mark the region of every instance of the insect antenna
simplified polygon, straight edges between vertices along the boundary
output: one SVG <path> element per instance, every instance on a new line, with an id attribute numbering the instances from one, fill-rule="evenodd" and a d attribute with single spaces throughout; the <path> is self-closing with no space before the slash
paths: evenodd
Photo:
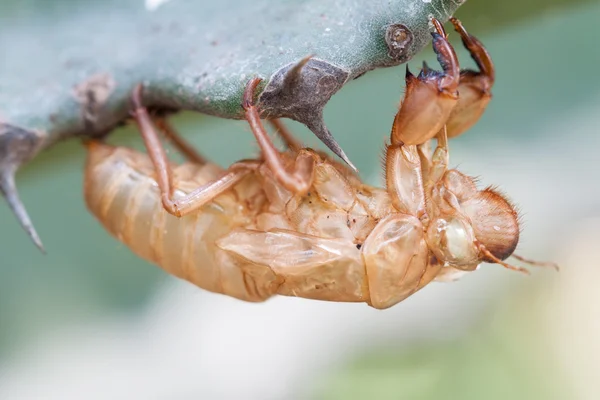
<path id="1" fill-rule="evenodd" d="M 478 247 L 481 252 L 489 259 L 496 263 L 501 265 L 508 269 L 523 273 L 529 275 L 530 273 L 527 269 L 509 264 L 501 260 L 495 256 L 482 244 L 478 242 Z M 525 258 L 516 254 L 513 254 L 510 256 L 522 262 L 523 262 L 532 266 L 543 267 L 547 267 L 552 268 L 558 271 L 560 270 L 559 266 L 555 263 L 549 262 L 540 262 Z"/>
<path id="2" fill-rule="evenodd" d="M 555 269 L 556 271 L 560 271 L 560 267 L 555 263 L 551 262 L 542 262 L 529 259 L 523 257 L 513 253 L 512 257 L 524 263 L 528 264 L 532 266 L 542 267 L 546 267 Z"/>
<path id="3" fill-rule="evenodd" d="M 523 273 L 529 275 L 530 273 L 528 270 L 522 267 L 513 266 L 513 265 L 506 263 L 495 256 L 482 244 L 478 242 L 478 247 L 481 252 L 482 253 L 489 259 L 493 261 L 493 262 L 501 265 L 508 269 Z"/>

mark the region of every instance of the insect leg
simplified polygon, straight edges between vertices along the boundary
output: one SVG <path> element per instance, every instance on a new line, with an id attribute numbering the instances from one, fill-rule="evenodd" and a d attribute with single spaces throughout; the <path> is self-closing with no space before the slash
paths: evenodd
<path id="1" fill-rule="evenodd" d="M 448 132 L 448 137 L 451 138 L 460 135 L 474 125 L 479 119 L 485 110 L 492 96 L 491 89 L 495 80 L 495 70 L 491 57 L 483 45 L 478 39 L 467 32 L 459 20 L 455 18 L 450 19 L 456 30 L 460 35 L 464 45 L 479 68 L 479 72 L 471 70 L 462 70 L 460 76 L 460 81 L 458 89 L 460 97 L 447 122 Z"/>
<path id="2" fill-rule="evenodd" d="M 253 78 L 247 85 L 243 98 L 243 107 L 246 112 L 246 118 L 262 152 L 263 157 L 279 183 L 294 193 L 301 194 L 307 192 L 311 186 L 315 161 L 313 157 L 306 155 L 300 154 L 296 159 L 293 172 L 287 171 L 280 154 L 269 137 L 260 119 L 259 113 L 253 102 L 253 94 L 257 86 L 261 80 L 260 78 Z"/>
<path id="3" fill-rule="evenodd" d="M 133 116 L 140 130 L 147 150 L 155 170 L 157 182 L 160 190 L 162 204 L 166 211 L 178 217 L 185 215 L 199 208 L 240 181 L 244 176 L 256 168 L 261 164 L 257 161 L 244 161 L 234 164 L 225 172 L 223 176 L 198 188 L 185 196 L 175 199 L 171 167 L 168 161 L 166 154 L 147 110 L 141 104 L 141 84 L 134 89 L 131 97 L 134 107 Z"/>
<path id="4" fill-rule="evenodd" d="M 426 181 L 428 180 L 429 174 L 432 167 L 432 159 L 431 140 L 429 140 L 424 143 L 417 146 L 418 153 L 421 163 L 421 171 L 423 180 Z"/>
<path id="5" fill-rule="evenodd" d="M 406 79 L 406 91 L 401 107 L 395 117 L 391 134 L 391 141 L 395 144 L 417 145 L 424 143 L 435 136 L 445 124 L 458 100 L 458 88 L 460 76 L 460 70 L 458 60 L 455 51 L 448 41 L 444 30 L 440 22 L 434 18 L 431 19 L 437 31 L 432 33 L 433 39 L 433 48 L 444 72 L 435 71 L 425 66 L 417 78 L 407 68 Z"/>
<path id="6" fill-rule="evenodd" d="M 301 142 L 296 139 L 282 122 L 278 119 L 273 119 L 275 120 L 270 120 L 271 125 L 274 127 L 277 133 L 283 141 L 288 149 L 294 151 L 299 151 L 303 147 Z"/>
<path id="7" fill-rule="evenodd" d="M 386 154 L 386 186 L 391 198 L 392 203 L 398 211 L 409 214 L 418 218 L 422 221 L 426 218 L 425 195 L 421 163 L 416 145 L 406 145 L 392 144 L 388 146 Z"/>
<path id="8" fill-rule="evenodd" d="M 155 118 L 155 124 L 164 135 L 177 149 L 181 153 L 191 162 L 201 165 L 207 163 L 207 160 L 202 156 L 188 143 L 181 137 L 168 121 L 165 117 Z"/>
<path id="9" fill-rule="evenodd" d="M 428 180 L 431 184 L 435 184 L 443 177 L 447 170 L 449 162 L 447 128 L 444 126 L 440 132 L 436 135 L 437 145 L 432 157 L 430 170 L 428 176 Z"/>
<path id="10" fill-rule="evenodd" d="M 445 125 L 440 132 L 436 135 L 437 147 L 431 156 L 431 150 L 423 145 L 418 146 L 418 152 L 422 168 L 423 189 L 424 193 L 426 208 L 429 214 L 435 214 L 435 208 L 433 198 L 433 192 L 436 185 L 443 177 L 447 170 L 449 162 L 447 133 Z M 430 146 L 430 140 L 427 144 Z"/>

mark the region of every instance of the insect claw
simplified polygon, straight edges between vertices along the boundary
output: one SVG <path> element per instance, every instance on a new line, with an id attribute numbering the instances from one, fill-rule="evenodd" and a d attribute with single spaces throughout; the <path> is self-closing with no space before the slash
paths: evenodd
<path id="1" fill-rule="evenodd" d="M 426 61 L 424 60 L 422 65 L 422 74 L 426 75 L 427 74 L 429 73 L 431 69 L 429 67 Z"/>
<path id="2" fill-rule="evenodd" d="M 460 81 L 460 70 L 455 51 L 445 37 L 433 31 L 433 39 L 432 43 L 433 49 L 442 68 L 442 72 L 437 72 L 429 68 L 427 64 L 423 63 L 423 69 L 416 78 L 411 74 L 407 66 L 405 94 L 395 118 L 391 135 L 392 143 L 397 144 L 401 142 L 407 145 L 417 145 L 422 144 L 433 138 L 441 130 L 457 103 L 459 98 L 457 89 Z"/>
<path id="3" fill-rule="evenodd" d="M 258 77 L 254 77 L 251 81 L 248 82 L 246 89 L 243 94 L 242 103 L 242 107 L 246 112 L 252 107 L 254 103 L 253 104 L 254 98 L 253 100 L 254 93 L 257 87 L 262 81 L 262 79 Z"/>
<path id="4" fill-rule="evenodd" d="M 132 107 L 131 111 L 130 109 L 130 115 L 135 116 L 137 110 L 143 107 L 142 103 L 143 85 L 139 82 L 134 88 L 131 93 L 130 99 Z"/>
<path id="5" fill-rule="evenodd" d="M 479 70 L 471 70 L 469 69 L 461 71 L 460 80 L 458 91 L 460 92 L 461 96 L 457 105 L 450 116 L 447 122 L 449 138 L 458 136 L 472 127 L 480 118 L 484 112 L 492 96 L 491 91 L 495 81 L 495 68 L 490 55 L 482 43 L 474 36 L 468 33 L 460 21 L 453 17 L 450 19 L 455 29 L 460 35 L 464 46 L 468 51 L 471 57 L 475 62 Z"/>
<path id="6" fill-rule="evenodd" d="M 18 194 L 14 179 L 14 174 L 10 171 L 4 171 L 0 176 L 0 192 L 5 198 L 10 208 L 20 224 L 34 243 L 43 254 L 47 254 L 39 236 L 35 229 L 27 212 Z"/>
<path id="7" fill-rule="evenodd" d="M 408 80 L 412 78 L 413 76 L 414 78 L 414 76 L 410 70 L 408 64 L 406 64 L 406 71 L 405 76 L 406 80 Z"/>
<path id="8" fill-rule="evenodd" d="M 447 35 L 444 28 L 443 27 L 442 23 L 438 20 L 432 16 L 431 21 L 435 28 L 438 35 L 442 36 L 445 40 L 447 37 Z M 435 33 L 431 33 L 434 35 L 435 35 Z"/>

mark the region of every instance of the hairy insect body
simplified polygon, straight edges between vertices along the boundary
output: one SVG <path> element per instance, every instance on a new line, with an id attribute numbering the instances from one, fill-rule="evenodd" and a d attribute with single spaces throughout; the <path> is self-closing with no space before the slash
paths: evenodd
<path id="1" fill-rule="evenodd" d="M 431 281 L 442 266 L 429 264 L 430 253 L 424 238 L 424 229 L 418 218 L 404 214 L 398 214 L 385 190 L 364 185 L 342 167 L 323 161 L 316 163 L 314 184 L 306 195 L 294 195 L 277 183 L 268 167 L 262 165 L 232 188 L 214 199 L 195 212 L 180 218 L 168 214 L 162 206 L 151 163 L 147 156 L 129 149 L 94 143 L 89 145 L 85 196 L 88 207 L 110 233 L 129 246 L 133 252 L 179 278 L 187 280 L 204 289 L 249 301 L 262 301 L 275 294 L 323 300 L 350 302 L 365 302 L 377 308 L 386 308 L 402 300 Z M 184 164 L 173 169 L 177 197 L 218 177 L 224 171 L 211 164 L 202 165 Z"/>

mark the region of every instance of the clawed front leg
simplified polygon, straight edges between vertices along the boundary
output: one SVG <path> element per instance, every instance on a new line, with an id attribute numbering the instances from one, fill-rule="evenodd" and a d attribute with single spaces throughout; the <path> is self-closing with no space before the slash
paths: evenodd
<path id="1" fill-rule="evenodd" d="M 424 146 L 419 146 L 419 157 L 422 165 L 423 175 L 423 187 L 426 206 L 428 214 L 433 215 L 436 213 L 434 209 L 434 189 L 444 176 L 448 168 L 449 162 L 448 144 L 446 128 L 445 125 L 436 136 L 437 144 L 436 148 L 432 156 L 429 149 L 425 149 Z M 428 141 L 427 143 L 428 147 L 430 146 Z"/>
<path id="2" fill-rule="evenodd" d="M 440 132 L 436 135 L 437 145 L 432 157 L 431 166 L 428 176 L 428 180 L 433 184 L 435 184 L 441 180 L 447 170 L 449 162 L 448 143 L 447 131 L 445 125 Z"/>
<path id="3" fill-rule="evenodd" d="M 424 143 L 417 146 L 417 150 L 421 163 L 421 172 L 423 180 L 427 181 L 429 177 L 429 173 L 431 169 L 432 165 L 432 157 L 431 144 L 431 140 L 429 140 Z"/>
<path id="4" fill-rule="evenodd" d="M 495 80 L 495 70 L 491 57 L 481 42 L 475 37 L 469 34 L 458 19 L 452 17 L 450 20 L 453 24 L 456 30 L 460 35 L 464 45 L 479 68 L 479 72 L 471 70 L 462 70 L 460 76 L 460 81 L 458 89 L 460 95 L 457 105 L 453 110 L 447 122 L 448 136 L 450 138 L 456 137 L 464 132 L 474 125 L 479 119 L 485 110 L 492 96 L 491 89 Z"/>
<path id="5" fill-rule="evenodd" d="M 433 34 L 433 48 L 443 69 L 442 73 L 432 70 L 425 65 L 417 78 L 407 70 L 406 81 L 406 93 L 400 109 L 396 115 L 392 130 L 392 143 L 420 145 L 431 139 L 446 125 L 448 138 L 456 137 L 472 127 L 481 117 L 491 99 L 491 89 L 495 80 L 495 70 L 491 57 L 481 42 L 475 37 L 469 34 L 457 18 L 450 19 L 468 51 L 478 67 L 479 71 L 467 70 L 460 71 L 458 61 L 454 50 L 447 40 L 445 32 L 440 22 L 434 18 L 432 20 L 437 32 Z"/>
<path id="6" fill-rule="evenodd" d="M 392 144 L 388 146 L 386 153 L 386 186 L 393 205 L 398 211 L 417 217 L 422 221 L 427 220 L 426 204 L 421 163 L 418 151 L 416 145 L 398 145 Z"/>
<path id="7" fill-rule="evenodd" d="M 435 136 L 445 124 L 458 100 L 458 94 L 457 89 L 459 84 L 460 72 L 458 60 L 455 51 L 448 41 L 442 24 L 433 17 L 432 22 L 437 30 L 433 34 L 433 48 L 443 69 L 442 73 L 430 69 L 425 66 L 417 78 L 411 74 L 407 67 L 406 82 L 406 93 L 400 109 L 395 117 L 391 135 L 392 144 L 420 145 L 424 143 Z"/>
<path id="8" fill-rule="evenodd" d="M 312 183 L 315 159 L 307 154 L 300 153 L 296 159 L 293 172 L 289 172 L 286 168 L 280 154 L 269 137 L 260 119 L 259 113 L 253 102 L 253 96 L 255 89 L 262 79 L 258 78 L 254 78 L 248 84 L 244 93 L 243 103 L 243 107 L 246 112 L 246 118 L 262 152 L 265 161 L 273 173 L 277 181 L 287 189 L 296 194 L 302 194 L 307 193 Z M 288 142 L 288 146 L 298 146 L 292 142 Z"/>
<path id="9" fill-rule="evenodd" d="M 138 85 L 134 90 L 131 98 L 134 108 L 132 113 L 140 131 L 150 158 L 154 167 L 162 201 L 164 209 L 171 214 L 180 217 L 185 215 L 199 208 L 230 188 L 242 179 L 247 174 L 258 167 L 260 163 L 252 161 L 245 161 L 234 164 L 228 169 L 222 177 L 197 189 L 183 197 L 174 199 L 173 195 L 174 189 L 172 171 L 165 151 L 146 108 L 142 106 L 141 98 L 142 86 Z"/>

